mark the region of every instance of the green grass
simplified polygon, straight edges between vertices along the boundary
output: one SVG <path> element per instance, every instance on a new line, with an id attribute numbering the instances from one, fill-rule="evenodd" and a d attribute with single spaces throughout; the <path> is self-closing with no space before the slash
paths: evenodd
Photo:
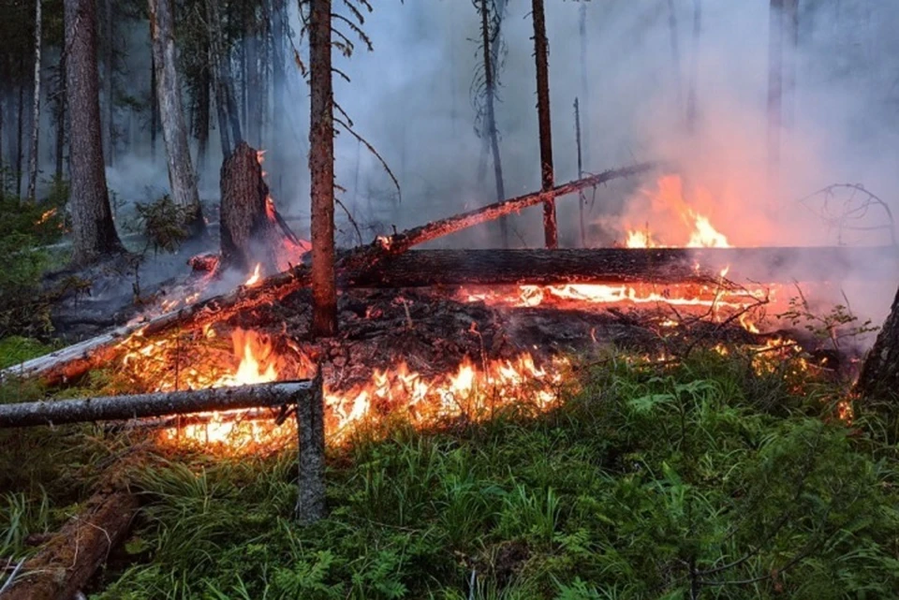
<path id="1" fill-rule="evenodd" d="M 291 452 L 266 458 L 212 459 L 196 455 L 149 467 L 136 477 L 147 503 L 127 549 L 132 565 L 106 575 L 97 599 L 187 598 L 322 599 L 368 598 L 499 599 L 531 598 L 588 599 L 689 598 L 692 585 L 702 598 L 893 598 L 899 589 L 898 526 L 895 448 L 879 439 L 883 417 L 856 408 L 856 421 L 851 428 L 834 417 L 838 387 L 808 378 L 785 382 L 782 373 L 759 377 L 743 362 L 711 355 L 672 369 L 617 361 L 585 376 L 581 392 L 552 413 L 534 416 L 526 405 L 511 407 L 487 422 L 419 432 L 393 418 L 358 435 L 345 447 L 331 451 L 327 476 L 330 517 L 307 529 L 296 526 L 291 518 L 295 501 L 295 455 Z"/>

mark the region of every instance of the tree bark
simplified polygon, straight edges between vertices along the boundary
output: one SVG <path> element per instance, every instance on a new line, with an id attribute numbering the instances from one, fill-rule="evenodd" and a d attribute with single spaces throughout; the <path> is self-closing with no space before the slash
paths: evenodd
<path id="1" fill-rule="evenodd" d="M 863 397 L 871 399 L 899 400 L 899 292 L 898 290 L 891 309 L 879 332 L 874 345 L 868 354 L 856 385 L 856 391 Z"/>
<path id="2" fill-rule="evenodd" d="M 278 272 L 281 263 L 299 262 L 299 242 L 277 213 L 270 198 L 269 189 L 263 178 L 257 151 L 242 141 L 230 156 L 224 161 L 221 172 L 221 197 L 220 232 L 222 252 L 221 268 L 233 268 L 245 273 L 258 263 L 267 274 Z"/>
<path id="3" fill-rule="evenodd" d="M 549 87 L 548 43 L 545 26 L 544 4 L 543 0 L 532 0 L 532 16 L 534 31 L 537 90 L 537 100 L 540 146 L 541 176 L 544 208 L 544 219 L 545 246 L 551 249 L 558 247 L 558 236 L 555 206 L 555 195 L 552 191 L 554 187 L 554 171 L 552 149 L 552 138 Z"/>
<path id="4" fill-rule="evenodd" d="M 65 0 L 66 47 L 69 51 L 67 63 L 67 87 L 71 104 L 79 109 L 70 112 L 71 184 L 71 196 L 73 235 L 73 261 L 82 264 L 95 261 L 104 255 L 122 251 L 122 246 L 113 223 L 105 177 L 100 123 L 99 86 L 96 59 L 96 9 L 93 0 Z"/>
<path id="5" fill-rule="evenodd" d="M 331 64 L 331 0 L 311 0 L 309 18 L 311 111 L 309 164 L 311 180 L 311 220 L 313 308 L 312 335 L 319 337 L 329 337 L 337 334 L 337 304 L 335 262 L 334 216 L 334 161 L 333 98 Z"/>
<path id="6" fill-rule="evenodd" d="M 181 90 L 177 69 L 177 57 L 174 35 L 174 20 L 173 7 L 169 0 L 148 0 L 152 46 L 156 76 L 156 90 L 166 149 L 168 173 L 174 203 L 185 211 L 185 223 L 192 238 L 201 235 L 205 229 L 197 187 L 196 176 L 192 167 L 187 132 L 181 98 Z"/>
<path id="7" fill-rule="evenodd" d="M 113 166 L 115 162 L 115 142 L 116 134 L 114 116 L 114 94 L 115 58 L 114 38 L 115 28 L 113 14 L 114 0 L 103 0 L 103 12 L 104 26 L 101 30 L 106 38 L 102 47 L 104 51 L 104 59 L 105 75 L 103 83 L 105 99 L 106 127 L 101 129 L 105 132 L 106 142 L 104 149 L 104 154 L 107 166 Z"/>
<path id="8" fill-rule="evenodd" d="M 574 104 L 575 120 L 576 145 L 578 177 L 583 178 L 583 163 L 580 108 L 578 98 L 575 98 Z M 585 213 L 586 195 L 582 189 L 578 193 L 578 202 L 579 224 L 581 247 L 586 247 L 587 244 L 586 237 Z"/>
<path id="9" fill-rule="evenodd" d="M 35 0 L 35 21 L 34 50 L 35 62 L 34 67 L 32 121 L 31 144 L 29 167 L 29 183 L 26 197 L 32 204 L 36 199 L 36 184 L 38 169 L 38 145 L 39 139 L 41 80 L 41 53 L 42 33 L 41 0 Z"/>
<path id="10" fill-rule="evenodd" d="M 0 428 L 40 426 L 115 420 L 126 420 L 210 411 L 233 410 L 298 404 L 313 397 L 322 381 L 298 380 L 286 382 L 158 393 L 5 404 L 0 406 Z"/>
<path id="11" fill-rule="evenodd" d="M 299 455 L 298 460 L 298 497 L 296 510 L 298 522 L 303 525 L 309 525 L 323 518 L 326 514 L 325 493 L 325 442 L 324 419 L 324 399 L 322 391 L 322 375 L 319 369 L 312 386 L 313 392 L 297 402 L 296 415 L 298 430 Z"/>
<path id="12" fill-rule="evenodd" d="M 55 177 L 58 182 L 62 180 L 64 176 L 64 156 L 66 137 L 67 101 L 66 70 L 67 53 L 64 49 L 61 53 L 59 65 L 58 88 L 56 91 L 56 119 L 57 117 L 56 128 L 55 167 Z"/>
<path id="13" fill-rule="evenodd" d="M 157 68 L 155 59 L 155 55 L 152 51 L 150 56 L 151 62 L 150 102 L 150 129 L 151 159 L 155 162 L 157 154 L 157 136 L 159 116 L 157 93 Z"/>

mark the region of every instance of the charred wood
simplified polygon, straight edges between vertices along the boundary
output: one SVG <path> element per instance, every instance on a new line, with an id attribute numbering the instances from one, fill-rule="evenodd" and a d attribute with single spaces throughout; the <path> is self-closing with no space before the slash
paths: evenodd
<path id="1" fill-rule="evenodd" d="M 866 275 L 858 266 L 876 264 L 893 267 L 876 270 L 883 273 L 899 271 L 899 255 L 894 247 L 850 248 L 842 247 L 776 248 L 661 248 L 644 249 L 612 248 L 544 250 L 418 250 L 391 257 L 366 270 L 344 273 L 340 280 L 344 286 L 386 288 L 417 287 L 441 285 L 512 285 L 517 284 L 554 285 L 558 284 L 713 283 L 720 281 L 719 273 L 729 266 L 728 280 L 739 282 L 788 283 L 794 281 L 812 281 L 865 279 Z"/>

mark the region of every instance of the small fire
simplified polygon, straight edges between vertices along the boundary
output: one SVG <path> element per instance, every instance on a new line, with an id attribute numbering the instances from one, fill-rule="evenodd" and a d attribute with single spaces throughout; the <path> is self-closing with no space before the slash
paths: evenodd
<path id="1" fill-rule="evenodd" d="M 558 401 L 570 363 L 566 358 L 555 358 L 540 365 L 530 353 L 523 353 L 513 358 L 484 360 L 477 363 L 466 357 L 454 369 L 431 375 L 410 369 L 404 361 L 384 370 L 375 369 L 367 381 L 345 389 L 334 389 L 325 382 L 326 432 L 328 439 L 338 441 L 353 430 L 356 425 L 378 416 L 399 411 L 415 424 L 424 425 L 440 419 L 462 416 L 472 420 L 487 418 L 497 409 L 516 401 L 525 401 L 536 410 L 546 410 Z M 240 361 L 237 367 L 223 374 L 217 374 L 215 354 L 204 360 L 198 352 L 182 352 L 192 363 L 177 370 L 179 385 L 173 385 L 171 379 L 176 340 L 134 339 L 135 349 L 125 354 L 122 365 L 157 391 L 245 385 L 277 381 L 282 378 L 310 378 L 315 367 L 304 355 L 285 360 L 275 352 L 271 340 L 257 332 L 235 329 L 231 335 L 234 357 Z M 242 451 L 250 448 L 275 447 L 295 434 L 291 419 L 279 428 L 271 421 L 245 418 L 251 411 L 203 412 L 201 422 L 164 430 L 160 439 L 177 443 L 188 441 L 220 443 L 222 451 Z M 213 344 L 216 337 L 210 328 L 204 336 Z M 292 352 L 300 350 L 288 344 Z"/>
<path id="2" fill-rule="evenodd" d="M 41 225 L 45 223 L 56 215 L 59 210 L 55 207 L 48 210 L 44 211 L 39 219 L 35 223 L 35 225 Z"/>
<path id="3" fill-rule="evenodd" d="M 681 245 L 669 246 L 655 241 L 647 224 L 643 230 L 634 229 L 627 231 L 625 245 L 629 248 L 647 248 L 680 247 L 694 248 L 707 247 L 731 248 L 726 236 L 715 229 L 708 217 L 698 212 L 687 203 L 684 196 L 683 183 L 680 177 L 675 175 L 668 175 L 660 178 L 657 183 L 658 188 L 657 192 L 643 192 L 651 199 L 653 213 L 663 215 L 674 215 L 673 220 L 669 220 L 668 234 L 674 236 L 686 234 L 686 241 Z"/>
<path id="4" fill-rule="evenodd" d="M 260 268 L 261 270 L 261 263 L 257 263 L 252 274 L 247 280 L 244 285 L 247 287 L 251 287 L 257 284 L 261 279 Z"/>

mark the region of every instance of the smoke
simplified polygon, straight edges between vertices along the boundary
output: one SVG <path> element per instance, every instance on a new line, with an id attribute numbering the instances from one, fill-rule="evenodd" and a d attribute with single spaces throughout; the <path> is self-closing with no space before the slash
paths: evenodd
<path id="1" fill-rule="evenodd" d="M 684 198 L 735 246 L 781 246 L 890 243 L 887 231 L 844 231 L 819 216 L 846 199 L 802 198 L 834 182 L 861 183 L 889 202 L 899 183 L 894 165 L 899 132 L 899 58 L 899 4 L 861 0 L 801 4 L 796 94 L 787 104 L 778 181 L 772 186 L 768 170 L 766 101 L 768 88 L 769 2 L 763 1 L 702 0 L 702 25 L 698 49 L 692 37 L 694 1 L 674 0 L 679 65 L 673 58 L 667 1 L 589 0 L 586 7 L 586 65 L 588 90 L 582 88 L 579 24 L 581 2 L 546 0 L 555 171 L 557 183 L 577 177 L 573 102 L 580 101 L 588 173 L 643 160 L 666 160 L 684 182 Z M 354 122 L 354 130 L 377 150 L 402 185 L 401 200 L 379 160 L 350 134 L 342 133 L 336 140 L 336 168 L 339 197 L 359 225 L 363 239 L 494 202 L 491 168 L 480 182 L 477 175 L 486 156 L 475 130 L 470 86 L 479 61 L 479 15 L 469 0 L 379 2 L 362 27 L 375 47 L 369 53 L 361 42 L 350 59 L 335 52 L 335 66 L 351 80 L 335 77 L 335 99 Z M 507 196 L 538 190 L 540 178 L 532 31 L 528 2 L 508 3 L 501 34 L 506 47 L 500 78 L 497 117 Z M 266 168 L 275 201 L 302 238 L 308 227 L 308 88 L 289 57 L 282 98 L 269 101 L 284 108 L 265 124 Z M 666 221 L 644 198 L 658 183 L 649 177 L 639 181 L 617 181 L 588 195 L 588 242 L 597 247 L 623 241 L 628 227 L 645 225 L 664 238 Z M 111 187 L 126 200 L 146 200 L 167 188 L 161 135 L 155 162 L 149 156 L 146 123 L 129 120 L 130 150 L 109 169 Z M 853 310 L 880 320 L 893 296 L 896 274 L 883 265 L 862 264 L 857 270 L 886 280 L 882 288 L 849 294 Z M 150 92 L 145 33 L 140 25 L 133 33 L 126 68 L 147 74 L 129 81 L 129 94 L 144 99 Z M 512 239 L 516 245 L 540 246 L 543 240 L 539 207 L 511 219 Z M 577 199 L 570 197 L 558 201 L 561 246 L 579 245 Z M 201 179 L 203 200 L 216 202 L 220 147 L 214 130 Z M 490 247 L 498 244 L 495 228 L 483 227 L 433 242 L 435 246 Z M 686 104 L 695 59 L 697 114 L 695 131 L 687 131 Z M 359 242 L 355 228 L 338 208 L 339 241 L 345 245 Z M 295 3 L 291 3 L 292 46 L 307 56 Z M 836 301 L 849 282 L 835 281 Z M 882 226 L 883 215 L 873 211 L 867 217 Z"/>

